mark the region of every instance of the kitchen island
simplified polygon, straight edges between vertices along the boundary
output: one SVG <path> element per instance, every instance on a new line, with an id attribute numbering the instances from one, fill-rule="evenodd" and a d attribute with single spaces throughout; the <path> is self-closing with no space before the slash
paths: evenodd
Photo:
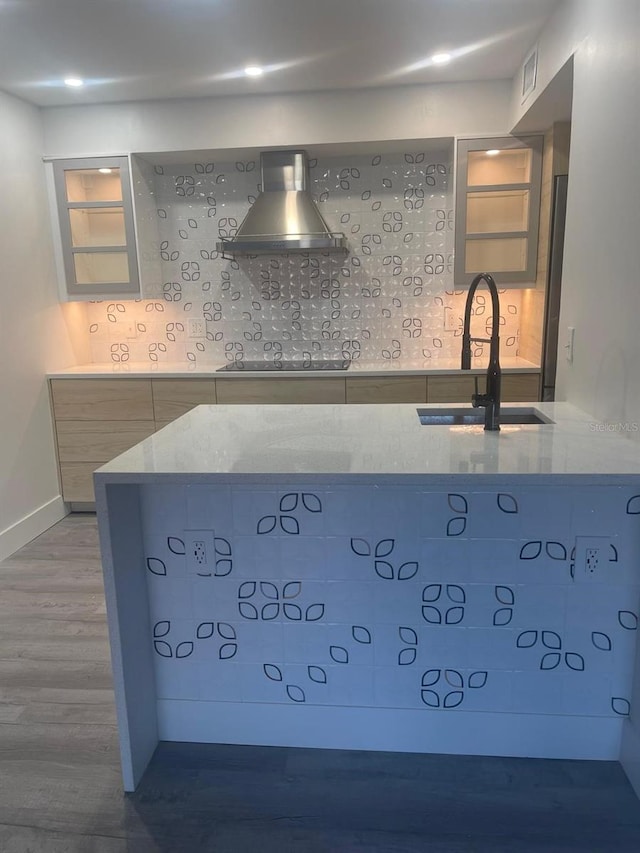
<path id="1" fill-rule="evenodd" d="M 552 424 L 505 426 L 496 434 L 474 425 L 422 426 L 415 405 L 200 406 L 101 468 L 95 478 L 125 790 L 134 790 L 159 740 L 557 757 L 618 759 L 622 737 L 636 737 L 630 721 L 638 618 L 640 535 L 640 464 L 636 444 L 618 434 L 618 425 L 600 424 L 566 404 L 534 404 Z"/>

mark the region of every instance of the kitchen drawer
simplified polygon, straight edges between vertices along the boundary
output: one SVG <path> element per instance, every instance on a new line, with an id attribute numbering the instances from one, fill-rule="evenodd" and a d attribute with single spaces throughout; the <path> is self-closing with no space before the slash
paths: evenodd
<path id="1" fill-rule="evenodd" d="M 427 381 L 427 398 L 429 403 L 471 402 L 471 396 L 475 392 L 474 375 L 458 375 L 428 376 Z M 523 374 L 503 374 L 501 378 L 501 402 L 531 402 L 539 400 L 539 373 Z M 485 373 L 478 375 L 479 392 L 483 394 L 485 387 Z"/>
<path id="2" fill-rule="evenodd" d="M 217 404 L 236 403 L 271 404 L 285 403 L 298 404 L 312 403 L 328 404 L 345 402 L 345 380 L 341 378 L 285 379 L 235 379 L 217 380 L 216 385 Z"/>
<path id="3" fill-rule="evenodd" d="M 540 374 L 536 373 L 529 374 L 512 374 L 502 375 L 502 399 L 506 402 L 528 402 L 540 400 Z"/>
<path id="4" fill-rule="evenodd" d="M 427 399 L 427 379 L 423 377 L 388 377 L 380 378 L 374 377 L 346 378 L 346 403 L 425 403 Z"/>
<path id="5" fill-rule="evenodd" d="M 60 475 L 62 487 L 62 496 L 65 501 L 78 503 L 95 502 L 93 484 L 93 472 L 103 464 L 100 462 L 72 462 L 60 464 Z"/>
<path id="6" fill-rule="evenodd" d="M 439 375 L 427 377 L 427 399 L 429 403 L 464 402 L 470 402 L 471 396 L 474 392 L 474 377 L 470 375 Z M 478 377 L 480 391 L 484 390 L 484 376 Z"/>
<path id="7" fill-rule="evenodd" d="M 103 464 L 149 436 L 155 431 L 155 421 L 71 421 L 59 420 L 56 425 L 58 448 L 58 458 L 61 463 L 76 462 L 91 462 Z"/>
<path id="8" fill-rule="evenodd" d="M 125 379 L 51 379 L 51 388 L 55 420 L 87 420 L 91 421 L 110 420 L 150 421 L 154 419 L 151 380 Z"/>
<path id="9" fill-rule="evenodd" d="M 214 379 L 151 379 L 153 397 L 154 417 L 157 422 L 168 422 L 179 417 L 199 404 L 216 404 L 216 383 Z"/>

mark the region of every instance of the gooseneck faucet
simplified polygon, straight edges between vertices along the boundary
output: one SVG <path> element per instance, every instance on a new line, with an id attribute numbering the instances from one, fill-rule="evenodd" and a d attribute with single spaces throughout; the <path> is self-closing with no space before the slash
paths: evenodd
<path id="1" fill-rule="evenodd" d="M 499 335 L 500 313 L 499 298 L 496 284 L 492 276 L 487 273 L 481 273 L 472 280 L 466 301 L 465 310 L 461 365 L 461 369 L 468 371 L 471 367 L 471 342 L 490 343 L 490 354 L 486 377 L 486 386 L 484 395 L 478 393 L 477 377 L 475 380 L 477 392 L 472 395 L 472 407 L 485 407 L 485 430 L 499 430 L 501 375 L 501 370 L 499 362 Z M 471 337 L 470 333 L 471 313 L 472 305 L 476 290 L 481 281 L 485 282 L 490 292 L 492 303 L 492 329 L 491 338 Z"/>

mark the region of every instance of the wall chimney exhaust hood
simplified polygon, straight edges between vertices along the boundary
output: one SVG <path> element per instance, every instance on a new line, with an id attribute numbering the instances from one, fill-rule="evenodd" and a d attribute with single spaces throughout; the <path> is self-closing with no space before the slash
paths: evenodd
<path id="1" fill-rule="evenodd" d="M 261 169 L 262 191 L 250 209 L 234 237 L 222 238 L 217 244 L 217 250 L 225 257 L 261 254 L 275 254 L 285 252 L 347 252 L 345 236 L 331 232 L 315 204 L 308 190 L 308 165 L 306 152 L 302 150 L 261 152 Z"/>

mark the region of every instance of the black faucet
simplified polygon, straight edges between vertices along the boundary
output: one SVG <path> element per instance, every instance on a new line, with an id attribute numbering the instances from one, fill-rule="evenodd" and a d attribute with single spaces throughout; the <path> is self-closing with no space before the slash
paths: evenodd
<path id="1" fill-rule="evenodd" d="M 472 342 L 490 343 L 490 354 L 486 377 L 486 388 L 484 394 L 479 394 L 477 378 L 475 378 L 476 393 L 472 395 L 472 407 L 485 407 L 485 430 L 499 430 L 501 375 L 501 370 L 499 362 L 499 334 L 500 312 L 498 290 L 493 277 L 487 273 L 480 273 L 473 280 L 470 286 L 465 307 L 461 368 L 468 371 L 471 367 L 471 346 Z M 471 337 L 470 332 L 471 310 L 476 289 L 481 281 L 485 282 L 490 292 L 492 301 L 492 329 L 491 338 Z"/>

